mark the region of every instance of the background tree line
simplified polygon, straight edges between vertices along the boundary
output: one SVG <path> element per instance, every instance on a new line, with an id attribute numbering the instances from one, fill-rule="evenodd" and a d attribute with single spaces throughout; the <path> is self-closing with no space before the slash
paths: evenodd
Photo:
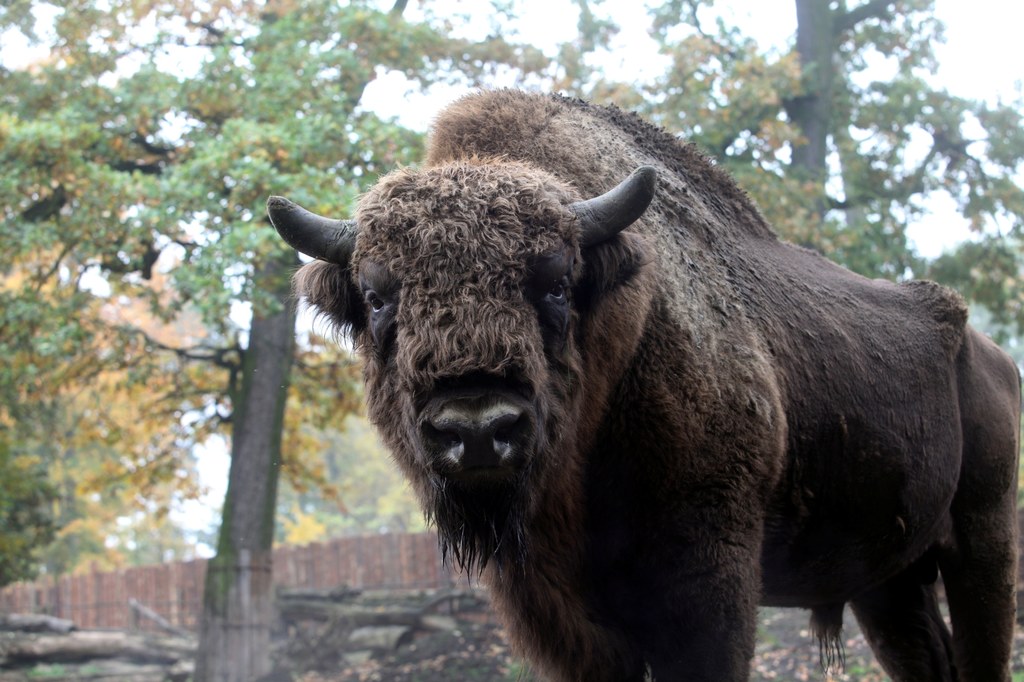
<path id="1" fill-rule="evenodd" d="M 424 135 L 363 106 L 367 85 L 387 73 L 402 73 L 412 94 L 443 86 L 517 85 L 574 95 L 636 111 L 705 149 L 737 177 L 782 236 L 874 278 L 933 278 L 959 289 L 974 305 L 973 320 L 1016 353 L 1024 319 L 1020 241 L 1023 213 L 1021 100 L 999 103 L 968 100 L 930 84 L 942 31 L 931 0 L 795 0 L 797 32 L 787 49 L 765 48 L 726 21 L 711 0 L 665 0 L 650 9 L 649 24 L 664 70 L 650 78 L 615 80 L 605 69 L 619 24 L 610 2 L 579 0 L 576 36 L 547 53 L 523 41 L 515 29 L 521 8 L 517 0 L 496 0 L 486 5 L 326 0 L 208 0 L 71 0 L 58 5 L 22 0 L 0 7 L 0 30 L 46 48 L 35 62 L 0 65 L 0 390 L 0 584 L 42 571 L 60 574 L 92 561 L 108 564 L 157 561 L 188 554 L 196 539 L 172 521 L 171 510 L 200 495 L 197 469 L 204 444 L 227 443 L 233 462 L 206 595 L 211 619 L 227 619 L 240 559 L 256 575 L 266 568 L 273 540 L 309 541 L 328 533 L 420 527 L 422 520 L 359 413 L 359 380 L 349 352 L 298 319 L 287 278 L 298 262 L 269 229 L 263 209 L 267 195 L 280 192 L 322 214 L 348 215 L 358 194 L 395 165 L 417 163 Z M 949 195 L 977 237 L 931 261 L 913 251 L 906 232 L 937 194 Z"/>

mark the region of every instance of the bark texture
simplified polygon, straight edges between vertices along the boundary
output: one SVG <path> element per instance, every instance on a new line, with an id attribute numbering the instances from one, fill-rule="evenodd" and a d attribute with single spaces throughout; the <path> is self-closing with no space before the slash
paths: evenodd
<path id="1" fill-rule="evenodd" d="M 865 20 L 883 18 L 890 13 L 894 4 L 891 0 L 871 0 L 848 11 L 843 1 L 834 10 L 828 0 L 795 0 L 797 19 L 796 47 L 802 70 L 803 93 L 785 103 L 787 115 L 800 128 L 805 143 L 793 146 L 791 167 L 807 179 L 815 182 L 820 188 L 819 215 L 824 215 L 827 205 L 824 186 L 828 176 L 829 131 L 833 129 L 836 96 L 846 85 L 837 65 L 839 46 L 845 34 Z"/>
<path id="2" fill-rule="evenodd" d="M 288 383 L 293 360 L 295 305 L 288 293 L 287 272 L 294 263 L 294 253 L 289 260 L 270 262 L 258 278 L 269 290 L 279 293 L 285 307 L 269 315 L 254 314 L 248 348 L 244 356 L 242 381 L 234 406 L 231 464 L 217 554 L 208 564 L 195 681 L 200 682 L 246 682 L 270 673 L 270 626 L 273 608 L 272 582 L 272 546 L 275 502 L 280 462 L 281 437 Z"/>

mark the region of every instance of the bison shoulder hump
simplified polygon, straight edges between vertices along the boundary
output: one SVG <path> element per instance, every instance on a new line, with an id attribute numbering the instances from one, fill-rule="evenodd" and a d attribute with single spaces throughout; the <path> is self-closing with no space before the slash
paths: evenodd
<path id="1" fill-rule="evenodd" d="M 911 296 L 914 302 L 930 315 L 937 324 L 942 343 L 945 349 L 952 354 L 960 348 L 968 316 L 968 308 L 962 296 L 954 290 L 931 281 L 915 280 L 901 284 L 902 288 Z"/>

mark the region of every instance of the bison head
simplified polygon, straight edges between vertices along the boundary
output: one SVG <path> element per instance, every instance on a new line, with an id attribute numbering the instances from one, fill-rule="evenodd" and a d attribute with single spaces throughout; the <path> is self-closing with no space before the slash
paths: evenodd
<path id="1" fill-rule="evenodd" d="M 465 569 L 481 568 L 493 558 L 501 567 L 527 550 L 524 530 L 551 478 L 565 476 L 586 389 L 582 371 L 580 321 L 600 295 L 638 272 L 646 255 L 640 239 L 627 239 L 619 233 L 643 214 L 654 194 L 655 172 L 642 167 L 605 195 L 574 202 L 571 188 L 544 171 L 515 162 L 466 161 L 418 170 L 399 170 L 385 177 L 360 200 L 355 221 L 327 220 L 277 196 L 268 201 L 268 213 L 279 234 L 295 249 L 317 259 L 296 274 L 296 291 L 339 328 L 350 332 L 362 357 L 369 414 L 439 530 L 443 548 Z"/>

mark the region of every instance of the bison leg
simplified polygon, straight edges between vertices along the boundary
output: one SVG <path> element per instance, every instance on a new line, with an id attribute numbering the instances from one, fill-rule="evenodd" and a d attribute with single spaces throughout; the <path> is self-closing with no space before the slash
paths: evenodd
<path id="1" fill-rule="evenodd" d="M 1013 515 L 1006 504 L 1006 513 L 971 513 L 954 509 L 954 524 L 957 529 L 956 548 L 940 561 L 953 628 L 955 658 L 961 682 L 1009 682 L 1015 610 L 1015 590 L 1016 542 L 1011 524 L 1006 520 Z"/>
<path id="2" fill-rule="evenodd" d="M 954 682 L 957 678 L 952 665 L 953 652 L 950 634 L 940 614 L 934 583 L 922 584 L 922 567 L 913 567 L 852 600 L 851 606 L 871 647 L 882 666 L 895 682 L 915 682 L 926 680 L 937 682 Z M 934 561 L 927 557 L 924 561 Z"/>
<path id="3" fill-rule="evenodd" d="M 755 642 L 757 602 L 760 586 L 758 557 L 743 547 L 743 543 L 723 543 L 716 547 L 703 547 L 696 551 L 681 549 L 674 553 L 674 559 L 689 558 L 693 560 L 676 563 L 676 569 L 662 572 L 658 580 L 647 583 L 655 589 L 647 595 L 651 599 L 636 603 L 643 609 L 642 621 L 633 627 L 655 682 L 682 680 L 689 682 L 743 682 L 748 680 Z"/>
<path id="4" fill-rule="evenodd" d="M 1020 385 L 1016 366 L 986 338 L 972 332 L 967 338 L 958 358 L 958 370 L 963 448 L 961 475 L 950 511 L 953 534 L 938 563 L 944 580 L 952 624 L 955 660 L 960 682 L 1009 682 L 1014 623 L 1017 550 L 1017 527 L 1016 512 L 1020 399 Z"/>

